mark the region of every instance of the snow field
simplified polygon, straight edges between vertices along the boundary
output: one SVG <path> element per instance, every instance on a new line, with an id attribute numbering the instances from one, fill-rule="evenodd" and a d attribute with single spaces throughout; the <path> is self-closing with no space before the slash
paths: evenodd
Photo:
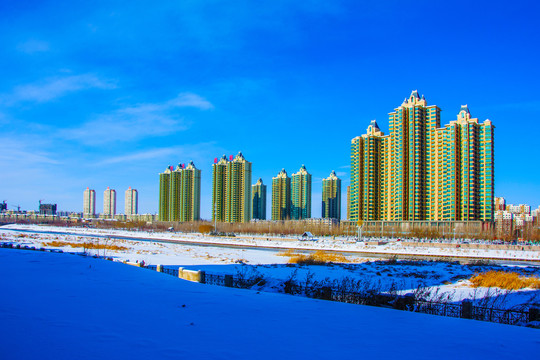
<path id="1" fill-rule="evenodd" d="M 437 261 L 374 261 L 361 256 L 347 255 L 350 264 L 331 264 L 324 266 L 301 266 L 287 263 L 288 257 L 280 256 L 277 251 L 252 248 L 248 249 L 144 241 L 113 239 L 75 235 L 65 235 L 42 233 L 19 233 L 0 229 L 0 241 L 9 241 L 29 246 L 57 248 L 67 252 L 80 252 L 85 251 L 82 244 L 89 241 L 95 244 L 120 246 L 127 249 L 119 251 L 109 250 L 85 249 L 91 255 L 109 256 L 118 261 L 143 261 L 147 264 L 180 267 L 193 270 L 203 270 L 212 274 L 228 274 L 235 275 L 241 272 L 248 275 L 260 274 L 266 279 L 265 284 L 257 289 L 268 292 L 282 292 L 283 282 L 291 279 L 298 283 L 309 281 L 342 281 L 346 279 L 366 282 L 365 286 L 381 291 L 387 291 L 392 288 L 404 293 L 416 292 L 420 287 L 428 299 L 458 302 L 464 299 L 472 299 L 475 304 L 500 308 L 509 308 L 532 303 L 540 303 L 540 290 L 524 289 L 517 291 L 508 291 L 495 288 L 472 288 L 468 279 L 476 273 L 496 269 L 518 271 L 524 274 L 535 276 L 540 275 L 540 268 L 532 266 L 479 266 Z M 47 246 L 53 242 L 55 246 Z M 60 246 L 63 242 L 67 246 Z"/>
<path id="2" fill-rule="evenodd" d="M 538 330 L 483 322 L 426 315 L 387 309 L 346 304 L 275 294 L 192 283 L 144 269 L 105 260 L 62 254 L 6 249 L 0 249 L 0 267 L 3 295 L 0 299 L 0 351 L 1 359 L 117 359 L 140 358 L 173 359 L 185 358 L 212 359 L 251 358 L 255 359 L 298 358 L 321 359 L 333 358 L 420 359 L 470 359 L 487 358 L 510 359 L 535 357 L 540 349 Z"/>

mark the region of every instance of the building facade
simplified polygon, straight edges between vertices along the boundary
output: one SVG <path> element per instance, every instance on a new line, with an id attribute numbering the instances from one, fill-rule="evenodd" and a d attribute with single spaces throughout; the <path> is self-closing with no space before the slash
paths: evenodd
<path id="1" fill-rule="evenodd" d="M 384 135 L 374 120 L 369 126 L 366 133 L 351 140 L 351 165 L 350 220 L 373 221 L 377 220 L 400 221 L 471 221 L 475 220 L 494 221 L 494 127 L 489 119 L 480 124 L 476 118 L 472 118 L 466 105 L 462 106 L 455 121 L 440 127 L 440 109 L 434 105 L 428 106 L 424 96 L 420 97 L 416 90 L 389 116 L 389 135 Z"/>
<path id="2" fill-rule="evenodd" d="M 53 216 L 57 215 L 57 204 L 42 204 L 40 201 L 39 208 L 39 214 L 42 215 L 46 215 Z"/>
<path id="3" fill-rule="evenodd" d="M 91 189 L 87 188 L 84 192 L 83 201 L 83 216 L 87 218 L 95 217 L 96 213 L 96 194 L 95 190 Z"/>
<path id="4" fill-rule="evenodd" d="M 278 175 L 272 178 L 272 220 L 279 220 L 279 221 L 291 219 L 291 180 L 286 171 L 283 168 Z"/>
<path id="5" fill-rule="evenodd" d="M 138 191 L 130 187 L 126 190 L 125 195 L 125 215 L 134 215 L 138 214 Z"/>
<path id="6" fill-rule="evenodd" d="M 500 211 L 505 211 L 506 209 L 506 203 L 505 198 L 501 197 L 495 197 L 494 203 L 495 201 L 495 206 L 494 210 L 495 212 Z"/>
<path id="7" fill-rule="evenodd" d="M 252 214 L 251 218 L 259 220 L 266 220 L 266 204 L 267 186 L 263 184 L 262 178 L 259 178 L 256 184 L 252 185 Z"/>
<path id="8" fill-rule="evenodd" d="M 103 213 L 104 217 L 109 218 L 113 218 L 116 214 L 116 192 L 115 190 L 108 187 L 104 192 L 104 209 Z"/>
<path id="9" fill-rule="evenodd" d="M 305 165 L 303 165 L 298 172 L 293 174 L 291 178 L 291 219 L 296 220 L 311 218 L 311 194 L 312 176 L 307 171 Z"/>
<path id="10" fill-rule="evenodd" d="M 225 155 L 218 161 L 216 159 L 213 165 L 213 187 L 212 210 L 212 220 L 223 222 L 250 222 L 252 201 L 251 192 L 252 164 L 245 159 L 240 151 L 235 157 L 231 156 L 228 161 Z"/>
<path id="11" fill-rule="evenodd" d="M 350 197 L 350 192 L 351 188 L 349 184 L 347 187 L 347 192 L 346 196 L 348 197 L 346 199 L 347 203 L 346 202 L 347 209 L 346 207 L 347 211 L 346 218 L 347 220 L 351 219 L 351 215 L 350 202 L 351 204 Z"/>
<path id="12" fill-rule="evenodd" d="M 529 205 L 525 204 L 513 205 L 514 204 L 509 204 L 506 206 L 506 210 L 511 213 L 515 214 L 526 215 L 530 215 L 531 213 L 531 208 Z"/>
<path id="13" fill-rule="evenodd" d="M 322 218 L 326 218 L 335 219 L 339 221 L 341 218 L 341 179 L 339 179 L 334 171 L 332 171 L 329 177 L 322 180 Z"/>
<path id="14" fill-rule="evenodd" d="M 196 221 L 200 220 L 201 170 L 196 168 L 192 160 L 188 165 L 180 164 L 176 168 L 169 166 L 164 172 L 160 174 L 160 193 L 158 221 L 165 221 L 177 222 Z"/>
<path id="15" fill-rule="evenodd" d="M 213 166 L 213 181 L 212 206 L 212 220 L 219 222 L 225 222 L 226 185 L 227 179 L 227 165 L 229 161 L 224 154 L 219 161 L 215 160 Z"/>

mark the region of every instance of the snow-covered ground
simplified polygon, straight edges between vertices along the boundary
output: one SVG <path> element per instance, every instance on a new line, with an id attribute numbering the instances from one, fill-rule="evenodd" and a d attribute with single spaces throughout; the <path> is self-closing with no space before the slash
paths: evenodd
<path id="1" fill-rule="evenodd" d="M 0 297 L 0 359 L 299 359 L 358 358 L 385 359 L 476 359 L 485 358 L 508 359 L 526 359 L 536 357 L 540 349 L 538 330 L 534 329 L 370 307 L 192 283 L 152 271 L 105 260 L 66 254 L 0 249 L 0 278 L 2 293 Z"/>
<path id="2" fill-rule="evenodd" d="M 404 293 L 417 292 L 419 287 L 430 294 L 425 297 L 435 300 L 442 299 L 457 302 L 466 299 L 473 299 L 477 304 L 490 305 L 500 308 L 508 308 L 523 304 L 540 302 L 540 290 L 526 289 L 510 292 L 495 288 L 472 288 L 468 279 L 476 273 L 493 269 L 518 271 L 524 274 L 536 276 L 540 275 L 540 266 L 510 265 L 505 266 L 491 265 L 465 265 L 454 262 L 432 261 L 400 261 L 396 262 L 364 257 L 360 254 L 348 253 L 347 258 L 348 263 L 323 266 L 311 266 L 287 264 L 289 257 L 283 256 L 277 249 L 245 248 L 227 247 L 220 244 L 200 246 L 193 243 L 178 243 L 136 240 L 114 239 L 93 236 L 113 235 L 118 236 L 133 235 L 129 232 L 86 229 L 84 234 L 72 235 L 31 232 L 17 232 L 0 228 L 0 241 L 30 246 L 61 249 L 68 252 L 81 252 L 85 251 L 91 255 L 109 256 L 118 261 L 143 261 L 147 264 L 172 266 L 204 271 L 215 274 L 243 274 L 249 276 L 261 275 L 266 279 L 265 284 L 257 289 L 269 292 L 281 292 L 284 281 L 292 279 L 297 283 L 312 281 L 341 282 L 345 279 L 368 282 L 365 286 L 381 291 L 387 291 L 392 288 Z M 118 251 L 85 249 L 83 243 L 91 242 L 95 244 L 120 246 L 126 248 Z M 25 230 L 65 231 L 65 228 L 38 227 L 34 226 Z M 168 237 L 180 237 L 177 233 Z M 157 234 L 163 237 L 170 234 Z"/>
<path id="3" fill-rule="evenodd" d="M 529 261 L 540 261 L 540 251 L 518 250 L 481 249 L 472 249 L 463 247 L 451 246 L 442 248 L 427 246 L 413 246 L 405 242 L 391 241 L 383 245 L 375 245 L 343 239 L 322 238 L 317 241 L 303 241 L 293 238 L 243 236 L 233 237 L 217 237 L 204 235 L 196 233 L 183 233 L 151 232 L 75 227 L 59 227 L 40 225 L 29 225 L 13 224 L 0 227 L 0 229 L 16 229 L 34 231 L 65 232 L 75 235 L 87 235 L 127 237 L 141 239 L 148 239 L 186 243 L 233 246 L 256 248 L 281 249 L 326 250 L 378 255 L 390 254 L 420 256 L 441 257 L 502 259 Z"/>

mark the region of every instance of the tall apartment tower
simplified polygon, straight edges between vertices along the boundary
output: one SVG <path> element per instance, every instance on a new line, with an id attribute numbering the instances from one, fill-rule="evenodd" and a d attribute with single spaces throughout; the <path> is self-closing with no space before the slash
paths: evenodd
<path id="1" fill-rule="evenodd" d="M 251 192 L 252 170 L 252 163 L 245 160 L 244 157 L 240 151 L 227 165 L 226 202 L 226 222 L 249 222 L 251 214 Z"/>
<path id="2" fill-rule="evenodd" d="M 229 162 L 225 154 L 218 162 L 216 158 L 212 167 L 213 171 L 213 176 L 212 180 L 213 182 L 212 209 L 212 221 L 225 222 L 225 213 L 226 193 L 227 171 L 227 164 Z"/>
<path id="3" fill-rule="evenodd" d="M 462 106 L 456 120 L 440 127 L 440 109 L 434 105 L 428 106 L 424 96 L 420 97 L 416 90 L 406 100 L 389 115 L 389 135 L 384 135 L 373 120 L 364 135 L 352 139 L 351 146 L 350 220 L 388 220 L 401 221 L 424 220 L 442 221 L 447 220 L 478 220 L 493 221 L 494 201 L 494 127 L 489 119 L 480 124 L 476 118 L 472 118 L 466 105 Z"/>
<path id="4" fill-rule="evenodd" d="M 185 168 L 183 165 L 181 180 L 182 184 L 180 194 L 180 217 L 179 221 L 196 221 L 200 220 L 200 208 L 201 186 L 201 170 L 196 168 L 192 160 Z"/>
<path id="5" fill-rule="evenodd" d="M 187 167 L 183 164 L 179 164 L 176 169 L 172 166 L 168 166 L 166 170 L 160 174 L 160 188 L 159 211 L 158 217 L 159 221 L 178 221 L 182 222 L 189 221 L 196 221 L 200 219 L 200 192 L 201 170 L 197 169 L 191 160 Z"/>
<path id="6" fill-rule="evenodd" d="M 225 155 L 213 164 L 213 189 L 212 212 L 212 219 L 221 222 L 249 222 L 251 215 L 251 208 L 252 204 L 251 189 L 252 163 L 247 161 L 240 151 L 235 157 L 231 155 L 228 161 Z"/>
<path id="7" fill-rule="evenodd" d="M 272 220 L 287 220 L 291 218 L 291 180 L 284 168 L 283 168 L 277 176 L 272 178 Z"/>
<path id="8" fill-rule="evenodd" d="M 350 202 L 351 204 L 350 197 L 350 192 L 351 188 L 349 184 L 347 187 L 347 210 L 346 219 L 349 220 L 351 219 L 351 213 Z"/>
<path id="9" fill-rule="evenodd" d="M 251 218 L 253 219 L 266 220 L 266 204 L 267 186 L 263 184 L 262 178 L 259 178 L 256 184 L 252 185 L 252 214 Z"/>
<path id="10" fill-rule="evenodd" d="M 104 192 L 104 210 L 103 215 L 113 218 L 116 214 L 116 192 L 115 190 L 108 187 Z"/>
<path id="11" fill-rule="evenodd" d="M 138 214 L 138 191 L 130 187 L 126 190 L 125 195 L 125 215 L 134 215 Z"/>
<path id="12" fill-rule="evenodd" d="M 323 191 L 322 192 L 322 218 L 328 218 L 340 220 L 341 218 L 341 179 L 339 179 L 334 171 L 332 171 L 329 177 L 322 180 Z"/>
<path id="13" fill-rule="evenodd" d="M 298 172 L 292 175 L 291 183 L 292 191 L 291 198 L 292 202 L 291 209 L 291 219 L 296 220 L 311 218 L 311 189 L 312 179 L 311 174 L 308 173 L 305 165 L 303 165 Z"/>
<path id="14" fill-rule="evenodd" d="M 174 170 L 173 166 L 168 166 L 164 172 L 159 174 L 160 181 L 159 194 L 159 200 L 158 221 L 169 221 L 170 216 L 169 212 L 170 200 L 170 189 L 171 175 Z"/>
<path id="15" fill-rule="evenodd" d="M 84 217 L 89 218 L 94 217 L 96 213 L 96 195 L 95 190 L 91 189 L 87 188 L 84 192 L 83 203 L 83 213 Z"/>

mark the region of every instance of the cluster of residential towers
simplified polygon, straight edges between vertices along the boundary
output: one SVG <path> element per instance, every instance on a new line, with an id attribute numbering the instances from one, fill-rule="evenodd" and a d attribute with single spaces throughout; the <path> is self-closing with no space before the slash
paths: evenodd
<path id="1" fill-rule="evenodd" d="M 256 183 L 252 185 L 252 163 L 246 160 L 241 152 L 234 156 L 215 158 L 212 173 L 212 220 L 219 222 L 248 222 L 252 219 L 266 220 L 266 210 L 267 188 L 260 177 Z M 160 177 L 159 221 L 191 221 L 200 219 L 200 172 L 191 161 L 187 168 L 180 164 L 174 171 L 170 165 Z M 299 220 L 311 217 L 311 176 L 303 164 L 298 172 L 289 177 L 284 169 L 272 180 L 272 220 Z M 329 178 L 323 180 L 323 217 L 340 219 L 341 191 L 341 181 L 333 171 Z"/>
<path id="2" fill-rule="evenodd" d="M 480 124 L 476 118 L 472 118 L 467 105 L 461 106 L 457 119 L 444 126 L 440 126 L 440 108 L 434 105 L 428 105 L 424 96 L 420 97 L 416 90 L 406 100 L 389 115 L 389 135 L 384 135 L 374 120 L 368 127 L 366 134 L 353 138 L 351 144 L 351 183 L 348 192 L 348 218 L 353 221 L 372 221 L 376 220 L 397 221 L 470 221 L 475 220 L 492 221 L 494 212 L 494 127 L 489 119 Z"/>
<path id="3" fill-rule="evenodd" d="M 368 127 L 366 133 L 351 140 L 351 180 L 347 192 L 347 219 L 354 221 L 493 221 L 494 212 L 494 127 L 489 119 L 481 123 L 471 116 L 467 105 L 461 106 L 457 119 L 441 128 L 440 121 L 440 108 L 435 105 L 428 105 L 426 99 L 415 91 L 389 114 L 389 134 L 385 136 L 374 119 Z M 235 156 L 215 158 L 212 172 L 212 220 L 223 222 L 247 222 L 253 219 L 266 220 L 266 187 L 261 178 L 252 186 L 252 164 L 240 153 Z M 183 164 L 174 169 L 170 165 L 160 177 L 159 221 L 191 221 L 200 219 L 200 170 L 191 162 L 186 168 Z M 291 176 L 283 169 L 272 180 L 272 220 L 298 220 L 311 218 L 312 179 L 306 168 L 303 164 L 299 171 Z M 332 172 L 323 182 L 322 218 L 341 219 L 341 180 Z"/>
<path id="4" fill-rule="evenodd" d="M 103 202 L 103 216 L 106 218 L 113 218 L 116 214 L 116 190 L 108 188 L 104 191 Z M 83 216 L 89 218 L 96 217 L 96 194 L 95 190 L 87 188 L 84 192 L 83 199 Z M 138 214 L 138 191 L 129 187 L 125 193 L 125 215 L 134 215 Z"/>

